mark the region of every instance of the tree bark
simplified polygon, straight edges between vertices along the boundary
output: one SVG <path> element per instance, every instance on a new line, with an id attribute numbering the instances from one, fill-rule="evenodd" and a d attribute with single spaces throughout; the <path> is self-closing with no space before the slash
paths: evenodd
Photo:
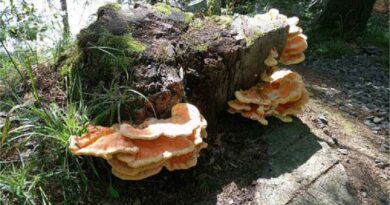
<path id="1" fill-rule="evenodd" d="M 69 19 L 68 16 L 67 1 L 65 0 L 60 0 L 61 6 L 61 10 L 64 12 L 62 16 L 63 26 L 64 30 L 63 28 L 63 37 L 64 39 L 68 39 L 70 35 Z"/>
<path id="2" fill-rule="evenodd" d="M 328 0 L 325 8 L 316 23 L 320 29 L 324 29 L 334 31 L 335 34 L 342 36 L 355 36 L 363 32 L 366 28 L 367 22 L 370 16 L 375 0 Z"/>
<path id="3" fill-rule="evenodd" d="M 90 48 L 101 41 L 103 30 L 108 31 L 112 39 L 130 34 L 138 41 L 145 45 L 145 49 L 142 53 L 131 55 L 132 63 L 128 68 L 131 78 L 121 78 L 121 84 L 129 86 L 146 96 L 153 106 L 158 116 L 163 118 L 168 116 L 173 105 L 179 102 L 185 101 L 195 104 L 211 125 L 217 124 L 218 120 L 217 113 L 227 110 L 227 101 L 233 98 L 236 90 L 249 88 L 257 83 L 260 75 L 266 68 L 264 61 L 272 48 L 276 48 L 280 54 L 286 42 L 288 31 L 288 26 L 285 20 L 279 16 L 269 20 L 239 15 L 232 17 L 201 17 L 189 20 L 189 14 L 176 9 L 163 13 L 149 5 L 136 5 L 135 9 L 126 10 L 118 10 L 107 7 L 99 8 L 97 21 L 87 28 L 81 31 L 78 37 L 78 45 L 83 55 L 79 63 L 84 65 L 81 71 L 86 73 L 82 78 L 92 78 L 92 74 L 101 74 L 86 83 L 91 87 L 96 86 L 96 82 L 103 81 L 109 84 L 115 76 L 110 73 L 103 74 L 108 67 L 97 62 L 99 58 Z M 135 114 L 138 122 L 148 117 L 153 116 L 149 104 L 145 103 Z"/>

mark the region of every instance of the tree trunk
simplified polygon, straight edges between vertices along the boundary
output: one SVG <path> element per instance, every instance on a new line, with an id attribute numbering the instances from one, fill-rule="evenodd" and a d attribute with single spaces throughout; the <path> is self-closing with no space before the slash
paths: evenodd
<path id="1" fill-rule="evenodd" d="M 276 48 L 280 54 L 286 42 L 288 31 L 288 26 L 284 18 L 280 16 L 272 18 L 250 17 L 239 15 L 232 17 L 227 16 L 219 17 L 201 17 L 192 19 L 192 15 L 173 8 L 169 10 L 147 5 L 136 5 L 136 8 L 125 11 L 114 9 L 109 6 L 99 8 L 97 21 L 87 28 L 81 31 L 78 37 L 78 45 L 83 55 L 79 62 L 83 67 L 80 71 L 84 83 L 89 86 L 89 91 L 101 81 L 109 83 L 118 76 L 117 81 L 136 90 L 146 96 L 153 106 L 158 117 L 167 117 L 172 106 L 178 102 L 187 101 L 196 105 L 211 125 L 217 124 L 217 113 L 227 110 L 227 101 L 233 98 L 236 90 L 249 88 L 257 83 L 260 75 L 266 68 L 264 61 L 272 48 Z M 96 47 L 107 48 L 123 49 L 130 54 L 124 59 L 133 63 L 129 64 L 124 63 L 131 77 L 126 79 L 123 70 L 100 60 L 106 57 L 113 58 L 104 52 L 96 53 Z M 139 121 L 153 115 L 149 104 L 145 102 L 144 106 L 138 107 L 134 114 Z M 124 47 L 121 38 L 131 41 L 131 47 Z M 101 44 L 102 42 L 114 39 L 120 43 L 109 42 Z M 134 106 L 137 102 L 128 102 Z M 143 44 L 137 49 L 135 45 Z M 115 49 L 110 49 L 113 53 Z"/>
<path id="2" fill-rule="evenodd" d="M 63 38 L 67 40 L 70 35 L 70 30 L 68 17 L 67 2 L 66 0 L 60 0 L 61 6 L 61 10 L 64 12 L 62 16 L 63 26 L 64 30 L 63 28 Z"/>
<path id="3" fill-rule="evenodd" d="M 365 29 L 373 7 L 375 0 L 328 0 L 325 8 L 323 12 L 319 18 L 316 23 L 320 29 L 324 29 L 334 31 L 336 35 L 345 36 L 351 36 L 356 35 L 362 33 Z"/>

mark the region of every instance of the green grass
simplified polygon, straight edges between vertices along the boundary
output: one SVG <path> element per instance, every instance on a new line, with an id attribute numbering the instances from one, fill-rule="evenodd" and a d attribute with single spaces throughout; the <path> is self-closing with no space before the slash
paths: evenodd
<path id="1" fill-rule="evenodd" d="M 1 96 L 0 111 L 7 113 L 5 125 L 1 127 L 0 160 L 0 204 L 59 204 L 57 202 L 64 204 L 72 204 L 81 202 L 88 192 L 88 180 L 85 174 L 86 171 L 93 169 L 94 165 L 90 160 L 80 160 L 68 152 L 69 137 L 73 135 L 79 135 L 84 132 L 89 119 L 86 106 L 81 102 L 75 103 L 69 101 L 65 107 L 60 107 L 55 104 L 49 104 L 40 100 L 38 95 L 39 91 L 34 82 L 34 76 L 32 71 L 33 63 L 25 58 L 22 65 L 31 83 L 31 90 L 35 95 L 33 100 L 26 101 L 22 97 L 24 93 L 20 90 L 19 82 L 14 84 L 6 84 L 7 92 Z M 12 80 L 10 73 L 14 72 L 10 64 L 5 64 L 9 66 L 1 68 L 4 75 L 0 76 L 7 82 Z M 1 59 L 6 63 L 6 59 Z"/>
<path id="2" fill-rule="evenodd" d="M 381 64 L 382 64 L 384 68 L 388 69 L 390 65 L 389 58 L 390 52 L 389 54 L 390 39 L 389 16 L 387 13 L 386 15 L 373 13 L 367 25 L 367 30 L 364 36 L 360 39 L 359 38 L 359 43 L 363 45 L 373 45 L 381 49 L 382 51 L 378 57 L 377 56 L 377 61 Z"/>
<path id="3" fill-rule="evenodd" d="M 367 25 L 367 30 L 363 39 L 361 40 L 366 40 L 367 42 L 377 46 L 379 47 L 386 48 L 388 49 L 390 44 L 390 36 L 389 23 L 390 23 L 389 19 L 389 15 L 384 15 L 373 13 L 369 20 L 369 21 Z"/>
<path id="4" fill-rule="evenodd" d="M 88 103 L 89 106 L 88 111 L 93 118 L 93 124 L 103 124 L 111 125 L 115 123 L 122 122 L 123 120 L 128 121 L 134 121 L 134 110 L 139 108 L 144 107 L 144 103 L 148 103 L 156 117 L 156 115 L 153 106 L 148 100 L 146 96 L 131 88 L 126 86 L 120 86 L 117 82 L 112 82 L 109 88 L 102 87 L 99 91 L 95 91 L 92 93 L 88 93 L 89 98 Z"/>
<path id="5" fill-rule="evenodd" d="M 21 64 L 25 70 L 26 76 L 29 80 L 31 86 L 30 91 L 35 94 L 33 99 L 26 101 L 22 97 L 24 93 L 18 84 L 7 84 L 7 94 L 1 96 L 0 107 L 1 111 L 7 113 L 6 126 L 2 126 L 0 150 L 0 204 L 70 204 L 87 203 L 94 200 L 91 194 L 99 184 L 93 181 L 101 181 L 99 169 L 110 173 L 103 160 L 91 160 L 92 158 L 79 159 L 68 151 L 69 140 L 70 136 L 83 134 L 88 123 L 110 119 L 110 116 L 117 116 L 129 98 L 139 98 L 147 101 L 145 96 L 129 88 L 115 84 L 94 97 L 88 104 L 94 107 L 88 108 L 84 103 L 84 94 L 81 89 L 82 85 L 78 74 L 72 75 L 75 79 L 70 79 L 67 86 L 68 101 L 65 107 L 60 107 L 56 104 L 43 101 L 39 98 L 39 91 L 35 84 L 35 77 L 32 71 L 33 62 L 25 59 Z M 97 188 L 100 191 L 106 191 L 108 196 L 112 198 L 120 197 L 110 185 L 108 189 Z M 10 76 L 8 72 L 14 72 L 9 63 L 7 73 L 2 76 L 5 80 L 9 80 Z M 95 115 L 97 119 L 90 119 L 91 111 L 102 112 Z M 77 101 L 72 100 L 77 96 Z"/>
<path id="6" fill-rule="evenodd" d="M 48 202 L 62 201 L 66 204 L 73 203 L 73 201 L 81 200 L 87 189 L 88 180 L 85 174 L 84 164 L 68 152 L 69 137 L 73 135 L 79 135 L 85 131 L 85 127 L 89 120 L 85 113 L 86 108 L 81 105 L 70 104 L 65 108 L 59 108 L 55 103 L 47 106 L 41 107 L 33 105 L 23 106 L 14 109 L 12 115 L 18 118 L 20 122 L 12 122 L 5 141 L 0 148 L 2 151 L 0 156 L 5 166 L 0 165 L 0 191 L 4 196 L 0 198 L 3 200 L 15 201 L 19 204 L 48 204 Z M 15 155 L 17 158 L 15 162 Z"/>
<path id="7" fill-rule="evenodd" d="M 379 14 L 373 13 L 368 22 L 366 32 L 359 37 L 353 40 L 348 41 L 342 38 L 338 37 L 331 37 L 335 36 L 330 33 L 314 31 L 314 30 L 307 33 L 308 37 L 309 47 L 308 54 L 314 57 L 327 58 L 331 58 L 336 59 L 342 56 L 348 55 L 353 53 L 354 47 L 365 47 L 374 46 L 380 49 L 381 51 L 377 57 L 377 59 L 384 67 L 388 68 L 389 64 L 389 55 L 390 35 L 388 15 Z"/>
<path id="8" fill-rule="evenodd" d="M 309 36 L 309 50 L 307 51 L 307 55 L 309 55 L 322 58 L 329 58 L 336 59 L 348 54 L 352 53 L 351 48 L 348 43 L 343 40 L 344 39 L 337 38 L 331 39 L 326 36 Z"/>
<path id="9" fill-rule="evenodd" d="M 4 204 L 11 204 L 16 202 L 19 204 L 35 204 L 38 200 L 42 202 L 42 204 L 46 204 L 48 201 L 46 194 L 42 188 L 43 182 L 46 176 L 42 173 L 35 175 L 31 175 L 31 168 L 24 166 L 20 167 L 10 166 L 10 168 L 2 170 L 0 173 L 0 198 Z"/>

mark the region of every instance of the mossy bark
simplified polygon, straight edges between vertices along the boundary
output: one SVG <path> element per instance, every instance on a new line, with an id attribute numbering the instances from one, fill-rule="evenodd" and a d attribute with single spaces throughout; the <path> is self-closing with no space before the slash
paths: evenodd
<path id="1" fill-rule="evenodd" d="M 124 85 L 129 86 L 146 96 L 152 104 L 159 117 L 167 117 L 173 105 L 184 100 L 196 104 L 211 125 L 217 124 L 217 114 L 227 108 L 226 102 L 233 98 L 234 91 L 240 89 L 246 89 L 255 84 L 266 67 L 263 62 L 273 47 L 280 51 L 285 43 L 288 31 L 288 27 L 285 21 L 278 19 L 265 23 L 253 24 L 253 18 L 244 16 L 203 17 L 189 18 L 189 14 L 176 9 L 170 9 L 164 5 L 152 6 L 144 4 L 129 10 L 119 10 L 106 7 L 99 9 L 97 21 L 82 31 L 78 37 L 79 47 L 82 52 L 80 62 L 83 66 L 80 70 L 83 80 L 91 87 L 96 86 L 100 81 L 109 84 L 114 79 Z M 138 110 L 137 120 L 141 121 L 152 114 L 149 104 L 145 103 L 144 109 Z M 114 53 L 115 57 L 99 49 L 109 47 Z M 110 61 L 110 57 L 118 60 Z"/>

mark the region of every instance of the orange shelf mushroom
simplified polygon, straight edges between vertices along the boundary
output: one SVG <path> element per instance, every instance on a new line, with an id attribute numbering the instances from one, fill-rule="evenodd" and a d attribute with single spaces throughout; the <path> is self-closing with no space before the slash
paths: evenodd
<path id="1" fill-rule="evenodd" d="M 191 134 L 196 127 L 198 127 L 202 120 L 199 118 L 200 114 L 198 110 L 195 106 L 189 104 L 179 103 L 172 108 L 171 113 L 171 118 L 167 119 L 157 119 L 153 118 L 146 121 L 137 127 L 133 127 L 131 124 L 125 123 L 120 125 L 120 130 L 123 135 L 132 139 L 142 139 L 146 140 L 150 139 L 154 139 L 162 135 L 169 137 L 186 136 Z"/>
<path id="2" fill-rule="evenodd" d="M 268 67 L 260 76 L 262 81 L 267 82 L 271 82 L 272 80 L 272 78 L 270 77 L 275 71 L 279 70 L 277 57 L 279 56 L 275 48 L 272 48 L 270 51 L 269 55 L 267 57 L 264 61 L 264 64 Z"/>
<path id="3" fill-rule="evenodd" d="M 87 132 L 81 136 L 75 136 L 71 137 L 69 149 L 74 155 L 90 155 L 104 158 L 111 165 L 113 174 L 119 178 L 126 180 L 140 180 L 159 173 L 163 167 L 171 171 L 179 169 L 187 169 L 196 165 L 199 152 L 208 145 L 202 140 L 207 137 L 206 127 L 207 123 L 196 107 L 187 103 L 180 103 L 173 106 L 170 119 L 156 119 L 152 118 L 137 126 L 129 123 L 125 123 L 113 126 L 109 128 L 105 127 L 91 125 L 87 128 Z"/>
<path id="4" fill-rule="evenodd" d="M 308 45 L 307 42 L 307 38 L 302 32 L 302 28 L 298 27 L 299 19 L 298 17 L 292 17 L 287 19 L 287 22 L 289 26 L 289 31 L 287 39 L 287 42 L 279 59 L 279 62 L 285 65 L 289 65 L 296 64 L 303 62 L 305 60 L 305 56 L 303 52 L 307 49 Z"/>
<path id="5" fill-rule="evenodd" d="M 274 116 L 280 119 L 284 122 L 289 122 L 293 119 L 288 116 L 301 113 L 303 106 L 308 102 L 308 95 L 301 77 L 298 73 L 287 70 L 281 70 L 275 72 L 270 76 L 271 80 L 270 82 L 266 82 L 260 83 L 244 91 L 240 90 L 235 92 L 236 99 L 228 102 L 229 108 L 228 112 L 233 113 L 240 113 L 242 116 L 250 119 L 259 121 L 262 125 L 267 125 L 268 121 L 264 118 L 268 116 Z"/>

